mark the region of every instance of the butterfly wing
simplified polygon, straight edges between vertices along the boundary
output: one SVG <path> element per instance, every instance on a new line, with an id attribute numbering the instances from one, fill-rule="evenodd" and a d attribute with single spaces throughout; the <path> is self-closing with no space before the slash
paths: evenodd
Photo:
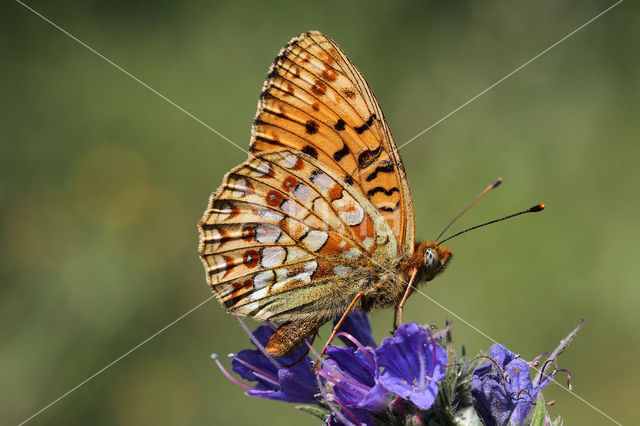
<path id="1" fill-rule="evenodd" d="M 394 234 L 400 251 L 408 255 L 414 252 L 414 214 L 411 194 L 403 164 L 396 145 L 378 102 L 363 76 L 334 41 L 316 30 L 294 38 L 281 50 L 271 68 L 261 94 L 253 127 L 250 149 L 253 154 L 291 148 L 306 153 L 334 171 L 336 175 L 365 196 L 384 219 Z"/>
<path id="2" fill-rule="evenodd" d="M 293 149 L 257 155 L 227 174 L 221 187 L 212 196 L 208 208 L 199 224 L 200 234 L 199 252 L 205 267 L 208 281 L 219 300 L 228 309 L 263 320 L 270 319 L 281 322 L 320 317 L 325 320 L 342 313 L 356 293 L 375 279 L 376 262 L 390 268 L 389 261 L 398 258 L 397 243 L 391 229 L 369 200 L 341 180 L 334 172 L 311 157 Z"/>

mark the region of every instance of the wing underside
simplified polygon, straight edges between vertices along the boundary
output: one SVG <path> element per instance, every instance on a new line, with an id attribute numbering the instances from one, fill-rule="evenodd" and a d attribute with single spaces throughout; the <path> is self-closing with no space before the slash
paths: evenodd
<path id="1" fill-rule="evenodd" d="M 212 197 L 200 225 L 200 255 L 205 267 L 208 281 L 220 301 L 228 309 L 263 320 L 288 321 L 322 314 L 328 318 L 346 307 L 360 284 L 374 280 L 375 259 L 394 259 L 397 255 L 397 244 L 391 229 L 367 199 L 351 188 L 347 188 L 335 173 L 320 164 L 311 157 L 292 150 L 259 154 L 228 173 L 222 185 Z"/>

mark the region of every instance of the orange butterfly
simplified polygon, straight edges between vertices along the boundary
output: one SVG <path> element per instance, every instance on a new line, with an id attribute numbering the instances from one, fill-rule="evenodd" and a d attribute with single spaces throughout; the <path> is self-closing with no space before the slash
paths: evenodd
<path id="1" fill-rule="evenodd" d="M 199 226 L 200 234 L 199 253 L 205 267 L 207 280 L 218 299 L 228 310 L 260 320 L 272 320 L 281 324 L 265 349 L 276 357 L 291 354 L 308 337 L 315 334 L 320 326 L 338 315 L 345 316 L 354 307 L 366 311 L 393 304 L 396 308 L 396 325 L 401 321 L 402 308 L 414 285 L 421 281 L 429 281 L 444 270 L 453 252 L 433 242 L 415 243 L 413 205 L 407 177 L 396 145 L 376 99 L 362 75 L 334 41 L 316 30 L 293 38 L 280 52 L 270 70 L 261 94 L 251 136 L 250 158 L 227 174 L 222 185 L 212 196 Z"/>

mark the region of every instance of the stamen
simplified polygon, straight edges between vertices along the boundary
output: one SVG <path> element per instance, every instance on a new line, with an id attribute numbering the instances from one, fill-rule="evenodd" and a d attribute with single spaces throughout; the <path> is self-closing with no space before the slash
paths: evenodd
<path id="1" fill-rule="evenodd" d="M 502 378 L 505 379 L 505 383 L 507 383 L 506 379 L 505 378 L 506 374 L 503 371 L 499 365 L 494 359 L 489 356 L 483 355 L 479 355 L 466 362 L 465 365 L 472 363 L 477 360 L 482 358 L 487 360 L 491 363 L 498 373 L 497 375 Z M 507 386 L 504 383 L 503 386 Z"/>
<path id="2" fill-rule="evenodd" d="M 523 389 L 523 390 L 518 391 L 511 399 L 515 401 L 520 401 L 525 399 L 520 397 L 525 394 L 528 398 L 528 402 L 534 404 L 533 400 L 530 393 L 527 389 Z"/>
<path id="3" fill-rule="evenodd" d="M 337 337 L 342 336 L 346 338 L 356 345 L 358 349 L 362 351 L 370 362 L 371 365 L 375 365 L 375 362 L 370 353 L 365 348 L 355 337 L 348 333 L 344 332 L 338 332 L 335 337 Z"/>
<path id="4" fill-rule="evenodd" d="M 349 409 L 342 404 L 339 400 L 336 400 L 336 403 L 341 407 L 344 412 L 356 422 L 355 424 L 359 426 L 363 425 L 362 424 Z"/>
<path id="5" fill-rule="evenodd" d="M 326 368 L 334 373 L 339 374 L 335 368 L 329 364 L 325 364 L 323 358 L 321 358 L 320 354 L 314 349 L 308 341 L 305 341 L 306 345 L 309 347 L 309 351 L 312 353 L 316 360 L 311 371 L 317 374 L 318 368 L 320 366 L 322 366 Z"/>
<path id="6" fill-rule="evenodd" d="M 318 366 L 319 365 L 317 364 L 322 365 L 324 364 L 323 360 L 318 353 L 309 342 L 308 340 L 305 340 L 305 343 L 309 349 L 310 352 L 315 356 L 316 362 L 314 365 L 314 368 Z M 314 371 L 316 370 L 311 369 Z"/>
<path id="7" fill-rule="evenodd" d="M 432 359 L 431 368 L 429 374 L 430 377 L 433 377 L 435 369 L 436 363 L 436 343 L 429 331 L 427 331 L 428 341 L 429 339 L 432 343 Z"/>
<path id="8" fill-rule="evenodd" d="M 253 372 L 253 374 L 262 379 L 269 382 L 274 385 L 279 387 L 280 385 L 277 377 L 245 361 L 240 358 L 235 358 L 236 361 L 248 368 Z"/>
<path id="9" fill-rule="evenodd" d="M 548 355 L 552 353 L 550 352 L 544 352 L 537 356 L 534 360 L 529 363 L 529 367 L 536 366 L 540 364 L 536 364 L 539 360 L 541 358 L 546 355 Z"/>
<path id="10" fill-rule="evenodd" d="M 362 400 L 364 396 L 368 390 L 364 391 L 364 393 L 362 392 L 358 392 L 354 389 L 353 388 L 346 385 L 346 383 L 339 382 L 334 384 L 334 387 L 340 387 L 343 391 L 348 393 L 352 395 L 354 397 L 358 398 Z"/>
<path id="11" fill-rule="evenodd" d="M 359 382 L 341 373 L 331 372 L 324 369 L 320 369 L 316 372 L 329 381 L 334 385 L 345 384 L 361 389 L 366 392 L 372 389 L 366 385 Z"/>
<path id="12" fill-rule="evenodd" d="M 233 383 L 245 389 L 245 390 L 249 390 L 253 387 L 249 385 L 240 381 L 230 374 L 224 367 L 217 358 L 217 354 L 212 354 L 211 357 L 216 363 L 218 367 L 228 380 L 229 380 Z"/>
<path id="13" fill-rule="evenodd" d="M 237 313 L 237 312 L 233 311 L 233 313 L 236 317 L 241 326 L 252 342 L 273 365 L 278 369 L 282 368 L 272 355 L 268 353 L 264 347 L 258 341 L 253 335 Z"/>
<path id="14" fill-rule="evenodd" d="M 543 373 L 549 365 L 553 365 L 553 370 L 554 372 L 557 371 L 558 365 L 558 363 L 556 359 L 549 359 L 544 362 L 542 369 Z"/>
<path id="15" fill-rule="evenodd" d="M 558 368 L 557 360 L 553 359 L 546 360 L 535 379 L 533 383 L 534 386 L 544 386 L 548 381 L 552 380 L 557 372 Z M 550 374 L 544 375 L 544 371 L 546 370 L 548 365 L 552 365 L 553 369 Z"/>
<path id="16" fill-rule="evenodd" d="M 276 331 L 278 327 L 271 322 L 267 320 L 264 320 L 266 321 L 262 321 L 271 328 L 272 328 L 272 330 Z"/>
<path id="17" fill-rule="evenodd" d="M 451 330 L 452 326 L 452 322 L 448 322 L 445 328 L 441 330 L 431 333 L 431 337 L 434 339 L 438 339 L 442 338 Z"/>
<path id="18" fill-rule="evenodd" d="M 353 425 L 353 423 L 346 418 L 343 413 L 338 410 L 333 403 L 334 397 L 328 393 L 320 379 L 320 375 L 316 372 L 316 378 L 319 389 L 323 399 L 324 399 L 334 415 L 345 425 Z"/>

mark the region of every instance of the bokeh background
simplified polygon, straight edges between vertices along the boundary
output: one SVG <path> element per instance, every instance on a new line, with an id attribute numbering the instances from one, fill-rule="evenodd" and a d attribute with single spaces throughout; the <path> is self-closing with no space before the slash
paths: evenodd
<path id="1" fill-rule="evenodd" d="M 8 1 L 1 5 L 0 283 L 0 424 L 19 423 L 210 296 L 196 251 L 198 219 L 226 171 L 246 159 L 246 155 L 16 2 Z M 450 243 L 457 255 L 446 274 L 423 288 L 433 299 L 527 359 L 552 348 L 584 317 L 586 326 L 561 358 L 561 367 L 571 369 L 575 393 L 624 424 L 638 419 L 630 404 L 638 401 L 640 234 L 638 224 L 640 72 L 638 5 L 628 0 L 401 150 L 414 195 L 419 239 L 433 238 L 454 215 L 497 175 L 506 182 L 461 219 L 455 230 L 544 201 L 548 210 L 471 233 Z M 614 3 L 605 1 L 471 2 L 460 1 L 354 2 L 59 1 L 29 0 L 29 5 L 241 146 L 246 148 L 258 95 L 269 66 L 281 46 L 300 32 L 318 28 L 336 40 L 364 73 L 380 101 L 399 145 Z M 314 424 L 314 419 L 285 404 L 248 398 L 222 376 L 208 355 L 233 353 L 250 345 L 236 321 L 213 299 L 36 417 L 29 424 L 164 425 L 245 424 Z M 568 424 L 612 424 L 609 420 L 556 385 L 544 391 Z M 418 294 L 411 297 L 405 317 L 422 323 L 442 324 L 452 315 Z M 493 343 L 457 319 L 453 327 L 455 342 L 474 354 Z M 390 330 L 392 309 L 372 314 L 378 340 Z"/>

